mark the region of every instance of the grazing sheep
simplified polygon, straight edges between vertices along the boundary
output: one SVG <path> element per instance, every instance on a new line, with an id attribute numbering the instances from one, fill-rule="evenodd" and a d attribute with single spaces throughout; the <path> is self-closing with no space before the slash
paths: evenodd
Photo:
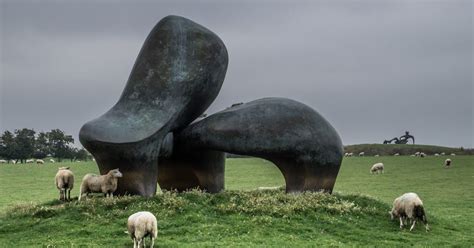
<path id="1" fill-rule="evenodd" d="M 379 157 L 379 154 L 375 154 L 377 155 L 374 155 L 374 157 Z"/>
<path id="2" fill-rule="evenodd" d="M 73 188 L 74 184 L 74 175 L 72 171 L 71 172 L 70 167 L 59 167 L 57 173 L 55 177 L 55 182 L 56 186 L 59 191 L 59 200 L 66 201 L 70 200 L 70 192 Z"/>
<path id="3" fill-rule="evenodd" d="M 117 187 L 118 178 L 122 177 L 122 173 L 117 169 L 113 169 L 115 170 L 111 170 L 106 174 L 101 176 L 89 173 L 85 175 L 82 181 L 78 201 L 80 201 L 83 194 L 94 193 L 104 193 L 106 197 L 113 197 L 113 193 L 116 191 Z"/>
<path id="4" fill-rule="evenodd" d="M 399 153 L 395 153 L 394 156 L 400 156 L 400 154 Z"/>
<path id="5" fill-rule="evenodd" d="M 12 165 L 13 164 L 16 164 L 18 162 L 15 160 L 11 160 Z"/>
<path id="6" fill-rule="evenodd" d="M 370 171 L 372 174 L 377 173 L 377 174 L 385 172 L 384 171 L 384 164 L 382 163 L 378 163 L 374 164 L 371 168 Z"/>
<path id="7" fill-rule="evenodd" d="M 26 163 L 34 163 L 34 160 L 32 159 L 28 159 L 27 158 Z"/>
<path id="8" fill-rule="evenodd" d="M 449 154 L 452 156 L 456 156 L 456 154 L 454 153 Z"/>
<path id="9" fill-rule="evenodd" d="M 421 154 L 420 152 L 420 157 L 424 158 L 425 156 L 426 158 L 426 154 L 422 152 Z"/>
<path id="10" fill-rule="evenodd" d="M 150 248 L 154 246 L 154 241 L 157 237 L 158 231 L 157 224 L 157 220 L 155 216 L 151 213 L 147 211 L 142 211 L 133 214 L 128 218 L 127 225 L 128 232 L 132 239 L 134 243 L 134 248 L 142 247 L 142 241 L 145 248 L 145 237 L 149 236 L 151 240 Z"/>
<path id="11" fill-rule="evenodd" d="M 38 164 L 44 164 L 44 161 L 40 159 L 37 159 L 36 162 Z"/>
<path id="12" fill-rule="evenodd" d="M 420 156 L 420 152 L 416 152 L 414 155 L 416 156 Z"/>
<path id="13" fill-rule="evenodd" d="M 349 153 L 346 152 L 344 155 L 344 157 L 347 157 Z"/>
<path id="14" fill-rule="evenodd" d="M 7 163 L 7 161 L 2 159 L 1 161 L 0 159 L 0 163 Z"/>
<path id="15" fill-rule="evenodd" d="M 348 157 L 352 157 L 353 155 L 353 153 L 351 151 L 349 154 L 348 152 Z"/>
<path id="16" fill-rule="evenodd" d="M 452 162 L 450 158 L 449 158 L 445 160 L 444 166 L 446 167 L 450 167 Z"/>
<path id="17" fill-rule="evenodd" d="M 437 153 L 435 153 L 434 156 L 441 156 Z"/>
<path id="18" fill-rule="evenodd" d="M 82 161 L 78 160 L 75 162 L 79 162 L 78 163 Z"/>
<path id="19" fill-rule="evenodd" d="M 49 159 L 50 164 L 51 163 L 55 163 L 55 160 L 53 159 Z"/>
<path id="20" fill-rule="evenodd" d="M 360 151 L 359 156 L 364 156 L 365 154 L 365 152 L 361 152 Z"/>
<path id="21" fill-rule="evenodd" d="M 445 152 L 443 152 L 439 155 L 444 156 L 446 155 Z"/>
<path id="22" fill-rule="evenodd" d="M 421 200 L 416 193 L 406 193 L 401 196 L 395 199 L 393 203 L 393 208 L 389 213 L 392 220 L 397 217 L 400 221 L 400 229 L 402 229 L 407 219 L 413 222 L 410 230 L 411 232 L 415 226 L 416 220 L 421 220 L 424 224 L 427 232 L 429 228 L 427 220 L 422 201 Z"/>

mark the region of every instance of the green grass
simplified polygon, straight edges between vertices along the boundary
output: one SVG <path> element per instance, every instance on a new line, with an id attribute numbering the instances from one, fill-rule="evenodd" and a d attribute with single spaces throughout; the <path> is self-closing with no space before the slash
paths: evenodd
<path id="1" fill-rule="evenodd" d="M 62 203 L 56 200 L 58 193 L 54 185 L 54 176 L 58 166 L 71 166 L 76 176 L 76 187 L 71 194 L 77 198 L 79 182 L 84 174 L 97 171 L 96 165 L 91 162 L 36 165 L 0 165 L 0 247 L 73 247 L 82 246 L 105 247 L 130 247 L 132 243 L 129 237 L 124 233 L 126 220 L 129 215 L 137 211 L 146 210 L 153 212 L 158 220 L 159 232 L 157 246 L 171 247 L 222 246 L 227 247 L 272 246 L 281 247 L 310 246 L 353 246 L 394 247 L 415 245 L 428 247 L 439 246 L 471 247 L 474 241 L 471 237 L 474 232 L 473 188 L 474 170 L 474 156 L 452 156 L 453 167 L 445 170 L 442 165 L 445 157 L 416 158 L 404 156 L 391 157 L 359 157 L 345 158 L 335 186 L 336 193 L 332 195 L 313 193 L 288 195 L 281 191 L 255 191 L 258 186 L 279 186 L 284 184 L 282 175 L 271 162 L 253 158 L 243 159 L 228 159 L 226 167 L 226 191 L 218 194 L 208 194 L 197 191 L 182 193 L 165 192 L 152 198 L 126 197 L 106 199 L 97 196 L 84 202 Z M 411 233 L 406 230 L 400 231 L 396 221 L 390 221 L 388 215 L 393 199 L 404 192 L 418 192 L 424 202 L 432 230 L 427 234 L 421 226 Z M 385 174 L 372 176 L 369 172 L 371 164 L 381 161 L 385 164 Z"/>
<path id="2" fill-rule="evenodd" d="M 378 154 L 382 156 L 389 156 L 398 153 L 401 155 L 409 155 L 413 154 L 417 152 L 423 152 L 429 155 L 433 155 L 436 153 L 440 154 L 444 152 L 447 156 L 454 152 L 457 155 L 474 155 L 474 149 L 455 148 L 449 147 L 415 144 L 357 144 L 355 145 L 349 145 L 344 148 L 345 152 L 351 152 L 355 155 L 360 154 L 358 153 L 363 152 L 367 155 L 372 156 Z"/>

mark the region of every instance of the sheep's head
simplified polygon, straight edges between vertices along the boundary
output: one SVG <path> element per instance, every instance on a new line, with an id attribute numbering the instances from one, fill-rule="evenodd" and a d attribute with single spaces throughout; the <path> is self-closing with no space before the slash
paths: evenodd
<path id="1" fill-rule="evenodd" d="M 119 178 L 123 176 L 121 172 L 120 172 L 118 168 L 116 169 L 114 169 L 110 171 L 109 172 L 108 174 L 112 175 L 114 177 Z"/>
<path id="2" fill-rule="evenodd" d="M 388 212 L 390 215 L 392 221 L 395 217 L 394 211 L 393 210 Z"/>
<path id="3" fill-rule="evenodd" d="M 69 167 L 59 167 L 58 170 L 68 170 L 71 168 Z"/>

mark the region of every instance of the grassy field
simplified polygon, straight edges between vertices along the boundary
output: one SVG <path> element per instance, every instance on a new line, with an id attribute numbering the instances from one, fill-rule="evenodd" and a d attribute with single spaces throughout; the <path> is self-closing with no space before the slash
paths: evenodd
<path id="1" fill-rule="evenodd" d="M 453 168 L 443 169 L 444 157 L 417 158 L 404 156 L 391 157 L 359 157 L 345 158 L 335 186 L 336 193 L 332 195 L 309 193 L 297 195 L 287 195 L 280 191 L 254 191 L 259 186 L 283 186 L 283 177 L 272 163 L 254 158 L 228 159 L 226 167 L 226 192 L 212 195 L 196 191 L 178 194 L 167 192 L 148 199 L 137 197 L 122 197 L 111 200 L 96 197 L 83 203 L 74 202 L 63 204 L 56 200 L 58 193 L 54 185 L 54 176 L 58 166 L 71 166 L 76 176 L 76 187 L 71 194 L 77 198 L 80 178 L 86 173 L 97 172 L 97 166 L 91 162 L 36 165 L 0 165 L 0 247 L 26 247 L 30 246 L 69 247 L 85 246 L 108 247 L 130 247 L 132 242 L 124 232 L 127 217 L 136 211 L 147 210 L 152 212 L 158 217 L 159 233 L 157 244 L 161 247 L 229 246 L 234 247 L 263 246 L 293 247 L 298 246 L 412 246 L 447 246 L 472 247 L 474 240 L 471 236 L 474 231 L 474 194 L 473 190 L 474 170 L 474 156 L 452 156 Z M 388 215 L 393 199 L 404 192 L 416 192 L 423 199 L 432 230 L 427 234 L 421 226 L 411 233 L 406 230 L 400 231 L 396 221 L 390 221 Z M 385 165 L 385 174 L 372 176 L 369 172 L 371 164 L 382 161 Z"/>

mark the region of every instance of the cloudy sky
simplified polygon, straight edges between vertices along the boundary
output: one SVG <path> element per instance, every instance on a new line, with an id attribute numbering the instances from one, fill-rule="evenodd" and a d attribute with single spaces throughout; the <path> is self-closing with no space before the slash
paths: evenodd
<path id="1" fill-rule="evenodd" d="M 292 98 L 311 106 L 327 118 L 340 134 L 344 144 L 375 143 L 401 135 L 406 129 L 415 135 L 417 143 L 453 146 L 473 147 L 473 6 L 472 1 L 245 1 L 129 1 L 118 2 L 108 1 L 16 1 L 0 0 L 1 49 L 0 80 L 0 131 L 26 127 L 41 131 L 60 128 L 76 137 L 83 123 L 97 117 L 106 111 L 118 100 L 140 48 L 152 27 L 162 18 L 170 14 L 181 15 L 205 26 L 219 35 L 227 47 L 230 59 L 227 74 L 220 94 L 208 111 L 213 113 L 235 103 L 271 96 Z"/>

